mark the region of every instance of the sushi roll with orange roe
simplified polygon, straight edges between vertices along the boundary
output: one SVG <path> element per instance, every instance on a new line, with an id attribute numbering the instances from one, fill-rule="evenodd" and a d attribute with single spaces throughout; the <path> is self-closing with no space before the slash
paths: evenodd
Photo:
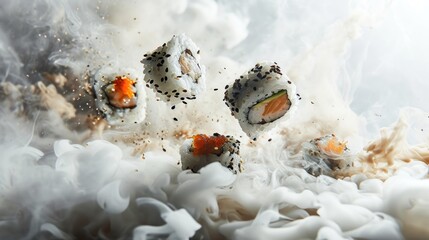
<path id="1" fill-rule="evenodd" d="M 181 102 L 186 104 L 188 100 L 192 100 L 196 99 L 197 95 L 205 89 L 205 68 L 200 62 L 200 50 L 193 41 L 184 34 L 179 34 L 181 35 L 173 36 L 171 40 L 159 47 L 154 51 L 144 55 L 142 62 L 144 66 L 144 78 L 147 87 L 152 89 L 159 98 L 164 101 L 173 103 L 177 103 Z"/>
<path id="2" fill-rule="evenodd" d="M 239 155 L 239 150 L 240 142 L 232 137 L 222 135 L 215 133 L 211 136 L 200 134 L 196 135 L 184 142 L 180 149 L 182 168 L 184 170 L 190 169 L 194 172 L 198 172 L 203 167 L 213 162 L 217 162 L 231 170 L 235 174 L 242 171 L 242 161 Z"/>
<path id="3" fill-rule="evenodd" d="M 303 168 L 309 173 L 315 176 L 324 175 L 333 176 L 335 171 L 344 169 L 350 165 L 350 161 L 348 155 L 348 149 L 346 143 L 338 140 L 334 134 L 329 134 L 329 135 L 311 140 L 303 145 L 303 154 L 305 162 Z"/>
<path id="4" fill-rule="evenodd" d="M 96 99 L 97 110 L 102 113 L 102 114 L 111 125 L 119 125 L 136 124 L 140 123 L 145 119 L 146 95 L 143 86 L 142 79 L 132 70 L 114 70 L 109 68 L 98 71 L 92 78 L 92 84 Z"/>
<path id="5" fill-rule="evenodd" d="M 279 66 L 274 62 L 257 63 L 252 69 L 235 80 L 233 84 L 225 87 L 226 90 L 224 100 L 226 104 L 230 109 L 233 116 L 237 118 L 242 129 L 249 137 L 255 140 L 258 135 L 263 131 L 267 131 L 275 126 L 275 122 L 290 118 L 295 110 L 298 102 L 295 85 L 290 81 L 286 75 L 282 74 Z"/>

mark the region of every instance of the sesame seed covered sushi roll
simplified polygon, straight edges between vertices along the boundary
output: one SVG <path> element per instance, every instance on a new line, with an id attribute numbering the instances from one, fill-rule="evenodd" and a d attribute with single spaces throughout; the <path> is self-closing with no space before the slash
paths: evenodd
<path id="1" fill-rule="evenodd" d="M 195 99 L 198 94 L 205 89 L 205 67 L 200 62 L 200 51 L 193 41 L 184 34 L 176 35 L 168 42 L 159 47 L 151 53 L 144 55 L 142 62 L 144 66 L 144 70 L 146 86 L 152 88 L 158 97 L 164 101 L 175 103 L 182 101 L 191 100 Z"/>
<path id="2" fill-rule="evenodd" d="M 111 68 L 105 68 L 99 70 L 91 79 L 92 86 L 95 94 L 97 108 L 111 125 L 126 125 L 140 123 L 145 119 L 146 99 L 146 95 L 141 77 L 139 78 L 136 72 L 130 69 L 118 70 Z"/>
<path id="3" fill-rule="evenodd" d="M 189 139 L 185 140 L 180 149 L 182 168 L 184 170 L 190 169 L 194 172 L 198 172 L 203 167 L 214 162 L 220 162 L 220 164 L 229 169 L 235 174 L 242 171 L 242 161 L 239 155 L 239 148 L 240 142 L 232 137 L 230 136 L 226 136 L 215 133 L 213 136 L 208 136 L 204 134 L 198 134 Z"/>
<path id="4" fill-rule="evenodd" d="M 345 142 L 340 142 L 334 134 L 330 134 L 323 137 L 314 139 L 308 142 L 303 145 L 303 156 L 305 161 L 304 168 L 307 172 L 315 176 L 323 175 L 333 176 L 335 171 L 344 169 L 350 165 L 350 159 L 348 155 L 348 149 Z"/>
<path id="5" fill-rule="evenodd" d="M 226 86 L 224 101 L 231 111 L 232 115 L 237 118 L 242 129 L 249 137 L 255 139 L 261 131 L 267 131 L 275 126 L 274 122 L 280 120 L 285 120 L 290 118 L 296 108 L 298 102 L 296 96 L 296 86 L 289 80 L 287 76 L 281 73 L 280 68 L 276 63 L 272 62 L 257 63 L 254 68 L 245 73 L 230 86 Z"/>

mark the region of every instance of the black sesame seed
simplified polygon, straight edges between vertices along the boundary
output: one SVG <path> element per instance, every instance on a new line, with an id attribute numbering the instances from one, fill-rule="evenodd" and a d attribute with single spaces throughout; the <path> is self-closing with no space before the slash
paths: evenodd
<path id="1" fill-rule="evenodd" d="M 218 91 L 218 88 L 215 88 L 214 91 Z"/>
<path id="2" fill-rule="evenodd" d="M 165 57 L 167 58 L 171 56 L 170 54 L 166 54 Z"/>
<path id="3" fill-rule="evenodd" d="M 226 84 L 225 89 L 228 89 L 229 85 L 227 85 Z"/>
<path id="4" fill-rule="evenodd" d="M 178 121 L 178 120 L 175 116 L 173 119 L 174 121 Z"/>
<path id="5" fill-rule="evenodd" d="M 175 109 L 175 105 L 174 104 L 171 108 L 173 111 Z"/>
<path id="6" fill-rule="evenodd" d="M 165 70 L 165 72 L 168 72 L 168 66 Z"/>
<path id="7" fill-rule="evenodd" d="M 187 102 L 186 101 L 182 101 L 183 104 L 187 104 Z"/>

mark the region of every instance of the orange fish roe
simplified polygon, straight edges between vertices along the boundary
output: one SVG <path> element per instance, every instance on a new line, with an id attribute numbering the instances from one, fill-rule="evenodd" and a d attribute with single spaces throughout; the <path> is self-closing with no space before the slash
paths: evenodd
<path id="1" fill-rule="evenodd" d="M 133 90 L 133 86 L 135 83 L 135 81 L 128 78 L 129 77 L 121 76 L 116 76 L 115 80 L 113 81 L 114 87 L 114 91 L 121 95 L 120 99 L 121 98 L 126 98 L 131 99 L 135 94 Z"/>
<path id="2" fill-rule="evenodd" d="M 199 134 L 194 136 L 193 137 L 193 155 L 195 156 L 213 154 L 220 154 L 222 150 L 223 145 L 227 142 L 227 138 L 225 136 L 221 135 L 210 136 L 210 137 L 204 134 Z"/>
<path id="3" fill-rule="evenodd" d="M 346 148 L 346 143 L 344 142 L 339 142 L 337 138 L 334 136 L 331 137 L 326 143 L 326 145 L 320 146 L 321 145 L 319 142 L 319 148 L 321 147 L 322 150 L 327 153 L 331 153 L 339 155 L 343 154 Z"/>

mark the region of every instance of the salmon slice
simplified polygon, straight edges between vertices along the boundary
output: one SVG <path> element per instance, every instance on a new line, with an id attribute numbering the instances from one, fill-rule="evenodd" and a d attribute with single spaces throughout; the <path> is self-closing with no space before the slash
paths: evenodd
<path id="1" fill-rule="evenodd" d="M 320 143 L 318 144 L 320 149 L 322 150 L 326 153 L 329 154 L 342 155 L 344 152 L 346 148 L 346 144 L 347 143 L 338 141 L 338 139 L 334 136 L 333 136 L 324 144 Z"/>
<path id="2" fill-rule="evenodd" d="M 266 99 L 262 101 L 255 105 L 250 109 L 248 119 L 250 124 L 262 124 L 275 121 L 281 117 L 290 109 L 291 103 L 288 97 L 286 90 L 282 90 Z"/>

